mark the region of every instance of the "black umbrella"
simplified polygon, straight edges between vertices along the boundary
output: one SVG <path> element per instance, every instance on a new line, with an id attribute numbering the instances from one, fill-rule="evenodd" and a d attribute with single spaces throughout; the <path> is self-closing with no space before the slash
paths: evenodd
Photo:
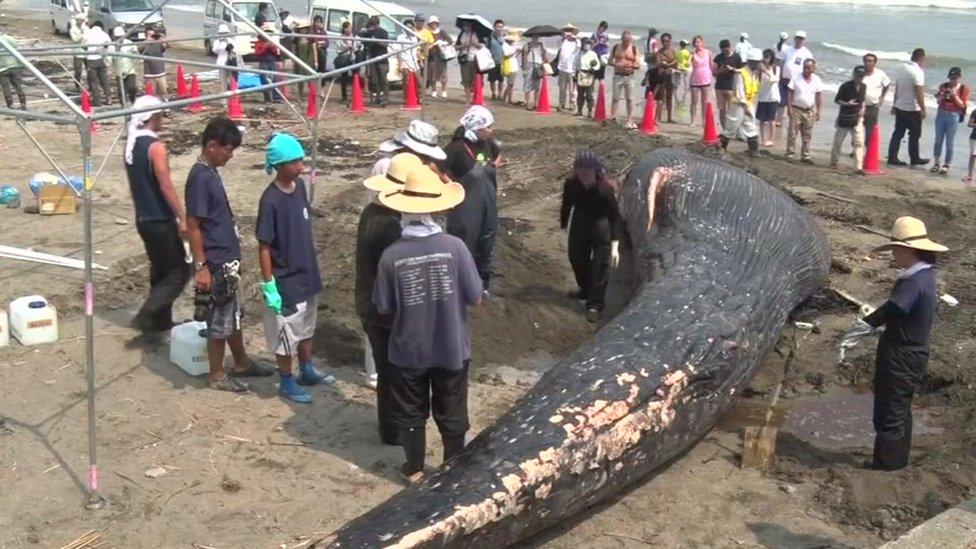
<path id="1" fill-rule="evenodd" d="M 458 28 L 462 27 L 462 23 L 471 23 L 478 37 L 485 41 L 489 38 L 493 31 L 493 26 L 488 20 L 481 16 L 474 14 L 462 14 L 456 17 L 456 25 Z"/>
<path id="2" fill-rule="evenodd" d="M 548 37 L 561 36 L 565 33 L 561 30 L 549 25 L 540 25 L 531 27 L 521 34 L 525 37 L 538 37 L 543 38 Z"/>

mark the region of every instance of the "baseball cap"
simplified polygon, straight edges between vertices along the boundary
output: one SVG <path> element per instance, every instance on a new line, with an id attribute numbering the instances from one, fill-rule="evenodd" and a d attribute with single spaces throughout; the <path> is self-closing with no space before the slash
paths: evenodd
<path id="1" fill-rule="evenodd" d="M 807 38 L 807 34 L 804 30 L 799 30 L 795 32 L 794 36 L 797 38 Z"/>
<path id="2" fill-rule="evenodd" d="M 962 76 L 962 72 L 960 67 L 953 67 L 949 70 L 948 75 L 949 78 L 956 77 L 960 77 Z"/>
<path id="3" fill-rule="evenodd" d="M 440 23 L 439 17 L 436 15 L 432 15 L 428 17 L 427 22 L 429 24 L 436 23 Z"/>
<path id="4" fill-rule="evenodd" d="M 853 73 L 856 76 L 862 76 L 866 74 L 866 70 L 864 66 L 859 65 L 854 68 Z"/>

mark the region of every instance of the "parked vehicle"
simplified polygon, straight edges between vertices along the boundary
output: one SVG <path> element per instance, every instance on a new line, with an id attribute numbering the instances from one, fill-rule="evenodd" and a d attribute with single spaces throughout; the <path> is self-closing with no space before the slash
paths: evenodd
<path id="1" fill-rule="evenodd" d="M 161 12 L 156 12 L 147 18 L 155 7 L 151 0 L 92 0 L 88 6 L 88 22 L 100 21 L 108 33 L 117 26 L 121 25 L 128 32 L 138 25 L 137 29 L 128 36 L 134 42 L 145 40 L 145 32 L 147 28 L 152 28 L 165 34 L 165 28 Z"/>
<path id="2" fill-rule="evenodd" d="M 315 0 L 312 4 L 311 17 L 322 16 L 326 30 L 330 36 L 340 36 L 342 23 L 346 21 L 351 22 L 353 34 L 357 35 L 366 25 L 368 19 L 372 16 L 380 16 L 380 26 L 389 33 L 392 40 L 404 32 L 402 27 L 389 18 L 382 16 L 381 11 L 399 22 L 412 21 L 415 17 L 415 13 L 411 10 L 398 4 L 380 1 L 370 2 L 371 6 L 359 0 Z M 399 82 L 401 78 L 398 59 L 394 56 L 390 60 L 390 69 L 387 77 L 390 82 Z M 330 43 L 330 52 L 326 68 L 330 70 L 334 68 L 332 64 L 335 54 L 334 44 Z"/>
<path id="3" fill-rule="evenodd" d="M 81 7 L 75 4 L 74 0 L 50 0 L 49 9 L 50 18 L 53 30 L 55 34 L 69 34 L 71 20 L 75 14 L 81 11 Z"/>
<path id="4" fill-rule="evenodd" d="M 252 30 L 216 0 L 207 0 L 204 13 L 203 33 L 205 37 L 204 48 L 208 55 L 212 53 L 212 42 L 218 34 L 218 29 L 222 24 L 227 26 L 231 33 L 246 32 Z M 273 1 L 261 2 L 250 0 L 243 1 L 235 0 L 228 1 L 239 13 L 252 22 L 258 12 L 258 6 L 263 3 L 268 5 L 268 24 L 266 30 L 271 34 L 280 31 L 281 25 L 278 14 L 279 10 Z M 238 36 L 233 38 L 234 48 L 238 55 L 243 57 L 253 55 L 253 43 L 255 39 L 253 36 Z M 274 41 L 278 42 L 277 38 L 273 37 Z"/>

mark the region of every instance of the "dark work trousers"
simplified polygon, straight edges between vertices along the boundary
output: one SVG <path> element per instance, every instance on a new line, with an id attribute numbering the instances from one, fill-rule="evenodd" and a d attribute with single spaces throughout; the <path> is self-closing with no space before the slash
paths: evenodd
<path id="1" fill-rule="evenodd" d="M 133 102 L 134 102 L 138 92 L 135 73 L 122 77 L 122 88 L 119 89 L 117 97 L 120 105 L 123 104 L 123 91 L 125 96 L 126 105 L 131 106 Z"/>
<path id="2" fill-rule="evenodd" d="M 84 76 L 86 65 L 86 59 L 83 57 L 73 57 L 73 75 L 75 83 L 76 92 L 80 93 L 81 89 L 85 85 Z"/>
<path id="3" fill-rule="evenodd" d="M 6 104 L 8 108 L 13 108 L 13 96 L 11 92 L 11 86 L 16 94 L 21 108 L 26 110 L 26 97 L 22 85 L 22 79 L 19 73 L 19 68 L 15 67 L 0 73 L 0 85 Z"/>
<path id="4" fill-rule="evenodd" d="M 582 115 L 584 106 L 586 105 L 588 116 L 591 116 L 594 108 L 594 91 L 593 93 L 594 86 L 581 86 L 577 85 L 577 113 Z"/>
<path id="5" fill-rule="evenodd" d="M 468 362 L 460 371 L 440 369 L 407 370 L 392 366 L 391 371 L 390 411 L 406 456 L 405 473 L 409 475 L 421 471 L 424 465 L 426 420 L 432 413 L 444 443 L 444 460 L 449 459 L 463 448 L 464 436 L 470 427 L 468 415 Z"/>
<path id="6" fill-rule="evenodd" d="M 110 103 L 109 93 L 110 87 L 108 77 L 108 68 L 104 58 L 95 60 L 89 59 L 87 63 L 88 82 L 91 95 L 92 105 L 97 106 L 106 105 Z"/>
<path id="7" fill-rule="evenodd" d="M 869 151 L 872 144 L 872 139 L 874 128 L 877 126 L 879 118 L 879 106 L 875 105 L 865 107 L 863 122 L 865 131 L 864 136 L 865 146 L 865 150 Z"/>
<path id="8" fill-rule="evenodd" d="M 898 158 L 901 142 L 907 131 L 908 135 L 908 146 L 910 161 L 914 163 L 920 159 L 919 150 L 919 141 L 921 136 L 922 122 L 920 112 L 914 111 L 904 111 L 899 109 L 895 109 L 896 118 L 894 131 L 889 142 L 888 155 L 889 162 Z"/>
<path id="9" fill-rule="evenodd" d="M 265 103 L 276 102 L 282 102 L 283 98 L 279 88 L 272 89 L 263 91 L 263 94 Z M 278 64 L 275 60 L 269 60 L 259 60 L 259 70 L 270 71 L 279 71 Z M 272 77 L 268 75 L 262 74 L 259 77 L 262 85 L 266 85 L 272 83 Z"/>
<path id="10" fill-rule="evenodd" d="M 873 422 L 876 435 L 873 456 L 873 467 L 885 470 L 897 470 L 907 466 L 911 447 L 912 425 L 912 416 L 911 405 L 914 393 L 918 389 L 927 364 L 928 352 L 921 348 L 905 347 L 890 344 L 882 340 L 879 344 L 876 356 L 876 366 L 874 382 L 874 398 Z"/>
<path id="11" fill-rule="evenodd" d="M 574 208 L 568 231 L 568 249 L 569 259 L 578 285 L 583 292 L 581 297 L 585 297 L 587 309 L 604 310 L 605 296 L 608 281 L 611 245 L 609 221 L 605 218 L 595 219 Z"/>
<path id="12" fill-rule="evenodd" d="M 377 416 L 380 439 L 383 444 L 396 445 L 398 437 L 396 427 L 391 416 L 390 406 L 391 398 L 391 371 L 392 367 L 389 362 L 388 352 L 391 330 L 389 328 L 363 322 L 362 326 L 370 344 L 376 369 L 377 376 L 376 399 Z"/>
<path id="13" fill-rule="evenodd" d="M 368 65 L 368 78 L 370 91 L 373 99 L 373 103 L 377 105 L 386 103 L 388 99 L 389 85 L 387 77 L 389 69 L 389 64 L 386 60 Z"/>
<path id="14" fill-rule="evenodd" d="M 135 326 L 144 331 L 156 331 L 167 328 L 172 325 L 172 304 L 180 295 L 190 276 L 190 265 L 186 263 L 183 242 L 179 235 L 177 223 L 173 220 L 137 222 L 137 230 L 144 243 L 150 264 L 150 290 L 147 298 L 134 319 Z"/>

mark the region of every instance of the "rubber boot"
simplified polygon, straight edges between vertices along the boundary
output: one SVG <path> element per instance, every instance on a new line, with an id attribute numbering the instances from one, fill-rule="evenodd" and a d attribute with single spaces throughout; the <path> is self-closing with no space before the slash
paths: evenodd
<path id="1" fill-rule="evenodd" d="M 442 438 L 443 448 L 443 461 L 447 462 L 462 451 L 465 445 L 465 438 L 463 435 L 459 437 L 446 437 Z"/>
<path id="2" fill-rule="evenodd" d="M 410 480 L 415 475 L 422 472 L 424 468 L 426 445 L 426 430 L 422 428 L 404 429 L 399 432 L 400 445 L 403 447 L 406 459 L 406 463 L 402 466 L 401 473 L 406 479 Z"/>
<path id="3" fill-rule="evenodd" d="M 747 139 L 748 149 L 748 156 L 757 156 L 759 150 L 759 146 L 758 137 L 751 137 Z"/>

